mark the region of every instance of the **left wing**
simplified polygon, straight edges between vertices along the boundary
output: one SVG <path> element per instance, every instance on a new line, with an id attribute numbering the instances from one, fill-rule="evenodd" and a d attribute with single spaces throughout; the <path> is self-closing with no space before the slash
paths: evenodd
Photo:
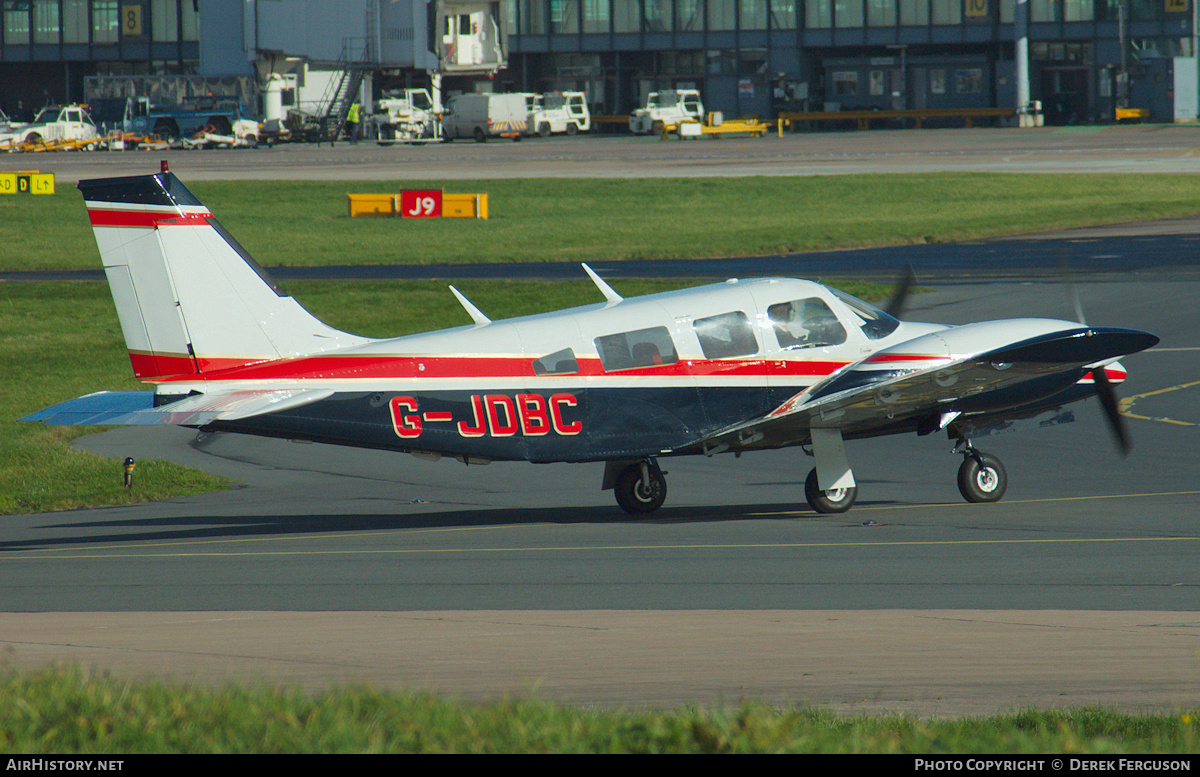
<path id="1" fill-rule="evenodd" d="M 1154 335 L 1131 329 L 1087 327 L 1060 321 L 1026 319 L 972 324 L 928 334 L 872 354 L 788 399 L 768 414 L 719 432 L 696 446 L 711 449 L 723 444 L 770 447 L 804 441 L 814 428 L 837 429 L 847 438 L 899 431 L 915 423 L 926 431 L 942 428 L 961 415 L 1009 413 L 1014 417 L 1079 382 L 1089 371 L 1126 354 L 1150 348 L 1159 341 Z"/>
<path id="2" fill-rule="evenodd" d="M 193 395 L 156 407 L 154 403 L 155 393 L 150 391 L 98 392 L 52 406 L 20 419 L 24 421 L 40 421 L 50 425 L 156 425 L 202 426 L 215 421 L 236 420 L 295 408 L 330 397 L 334 391 L 327 389 L 297 389 L 247 390 Z"/>

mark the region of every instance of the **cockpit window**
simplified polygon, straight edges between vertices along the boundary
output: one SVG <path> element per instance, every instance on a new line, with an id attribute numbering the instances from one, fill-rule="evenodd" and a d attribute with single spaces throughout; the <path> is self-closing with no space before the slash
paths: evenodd
<path id="1" fill-rule="evenodd" d="M 778 303 L 768 307 L 768 317 L 772 324 L 780 349 L 791 349 L 837 345 L 845 342 L 847 336 L 844 328 L 824 301 L 815 297 L 795 301 Z"/>
<path id="2" fill-rule="evenodd" d="M 893 333 L 900 325 L 899 321 L 887 313 L 857 298 L 836 289 L 830 290 L 851 309 L 863 322 L 860 326 L 864 334 L 871 340 L 881 339 Z"/>
<path id="3" fill-rule="evenodd" d="M 604 369 L 610 371 L 673 364 L 678 361 L 678 355 L 666 326 L 645 329 L 599 337 L 595 339 L 595 344 Z"/>
<path id="4" fill-rule="evenodd" d="M 705 357 L 711 359 L 752 355 L 758 353 L 758 344 L 748 317 L 741 310 L 719 315 L 698 319 L 692 323 Z"/>

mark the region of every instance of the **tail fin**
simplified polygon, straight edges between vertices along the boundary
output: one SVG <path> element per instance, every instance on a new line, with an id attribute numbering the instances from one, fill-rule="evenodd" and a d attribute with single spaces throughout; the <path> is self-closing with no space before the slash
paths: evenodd
<path id="1" fill-rule="evenodd" d="M 283 357 L 317 353 L 363 343 L 368 340 L 329 328 L 280 291 L 268 275 L 221 226 L 213 215 L 171 172 L 153 175 L 80 181 L 78 186 L 84 197 L 136 377 L 149 378 L 196 374 Z"/>

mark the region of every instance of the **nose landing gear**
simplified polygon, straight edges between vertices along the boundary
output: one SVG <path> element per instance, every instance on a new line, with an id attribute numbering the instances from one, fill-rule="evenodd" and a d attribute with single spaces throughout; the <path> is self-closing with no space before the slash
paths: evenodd
<path id="1" fill-rule="evenodd" d="M 993 456 L 980 452 L 967 442 L 961 446 L 964 459 L 958 471 L 958 489 L 966 501 L 974 503 L 987 503 L 1000 501 L 1007 489 L 1007 475 L 1005 469 L 999 460 Z"/>

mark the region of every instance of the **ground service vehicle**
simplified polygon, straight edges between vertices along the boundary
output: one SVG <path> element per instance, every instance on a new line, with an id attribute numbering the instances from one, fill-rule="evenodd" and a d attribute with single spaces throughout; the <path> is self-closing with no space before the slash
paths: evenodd
<path id="1" fill-rule="evenodd" d="M 399 142 L 424 142 L 441 140 L 441 123 L 434 109 L 433 99 L 426 89 L 405 89 L 402 94 L 381 98 L 376 104 L 380 112 L 371 117 L 376 126 L 378 142 L 383 145 Z"/>
<path id="2" fill-rule="evenodd" d="M 15 126 L 6 132 L 0 132 L 0 148 L 17 146 L 21 144 L 60 141 L 81 141 L 100 140 L 100 134 L 87 109 L 81 105 L 69 105 L 65 106 L 47 106 L 38 113 L 32 123 Z"/>
<path id="3" fill-rule="evenodd" d="M 690 121 L 701 122 L 704 115 L 704 110 L 698 90 L 682 89 L 649 93 L 646 105 L 634 111 L 629 120 L 630 130 L 635 134 L 647 134 L 655 131 L 655 123 L 674 124 Z"/>
<path id="4" fill-rule="evenodd" d="M 485 142 L 492 137 L 506 137 L 517 141 L 528 132 L 528 115 L 526 95 L 518 93 L 497 94 L 493 93 L 459 94 L 451 99 L 442 118 L 442 135 L 445 140 L 450 141 L 459 138 L 472 138 L 477 142 Z"/>
<path id="5" fill-rule="evenodd" d="M 554 133 L 563 133 L 574 135 L 581 131 L 587 132 L 590 128 L 590 114 L 584 92 L 549 92 L 541 95 L 533 95 L 533 104 L 528 119 L 530 131 L 544 137 Z"/>
<path id="6" fill-rule="evenodd" d="M 80 182 L 136 377 L 155 385 L 153 391 L 98 392 L 48 408 L 23 419 L 54 424 L 157 424 L 394 450 L 433 460 L 448 458 L 472 465 L 498 460 L 605 463 L 602 488 L 615 490 L 617 504 L 628 513 L 650 513 L 663 505 L 668 487 L 658 459 L 801 446 L 816 462 L 805 483 L 805 499 L 820 513 L 848 511 L 858 492 L 843 440 L 941 431 L 957 442 L 959 490 L 969 502 L 995 502 L 1006 492 L 1004 465 L 972 446 L 971 437 L 1073 421 L 1068 404 L 1097 395 L 1123 452 L 1130 446 L 1112 385 L 1127 376 L 1117 357 L 1153 347 L 1159 338 L 1143 331 L 1045 319 L 1007 319 L 951 326 L 897 320 L 912 279 L 902 281 L 886 311 L 816 282 L 781 278 L 737 280 L 626 300 L 585 266 L 604 302 L 555 312 L 494 322 L 452 287 L 474 325 L 390 339 L 373 339 L 331 329 L 278 290 L 261 268 L 174 175 L 167 173 Z"/>
<path id="7" fill-rule="evenodd" d="M 235 96 L 203 96 L 185 98 L 183 102 L 173 105 L 151 105 L 149 97 L 111 98 L 97 98 L 93 103 L 97 119 L 107 128 L 138 135 L 152 134 L 164 139 L 188 137 L 204 132 L 219 136 L 246 135 L 241 103 Z M 243 133 L 234 132 L 239 126 L 243 127 Z"/>

